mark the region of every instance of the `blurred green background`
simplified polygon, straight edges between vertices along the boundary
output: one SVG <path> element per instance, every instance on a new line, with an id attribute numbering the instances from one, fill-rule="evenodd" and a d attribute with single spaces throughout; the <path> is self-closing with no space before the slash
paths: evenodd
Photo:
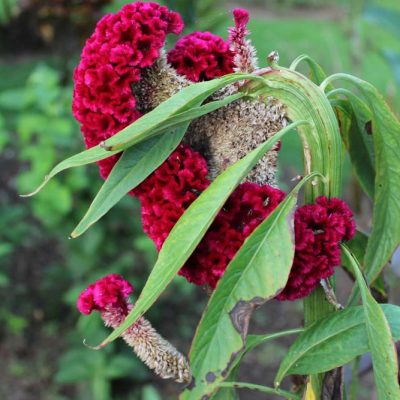
<path id="1" fill-rule="evenodd" d="M 71 114 L 72 71 L 78 60 L 81 47 L 99 18 L 107 12 L 116 10 L 129 1 L 29 0 L 0 0 L 0 341 L 0 398 L 13 400 L 50 399 L 107 400 L 111 399 L 152 400 L 177 398 L 179 386 L 154 378 L 122 342 L 117 341 L 100 351 L 91 351 L 82 345 L 83 338 L 96 345 L 107 333 L 98 316 L 80 317 L 75 307 L 77 295 L 90 282 L 110 272 L 122 273 L 140 291 L 156 256 L 153 244 L 141 231 L 139 204 L 127 197 L 103 219 L 78 240 L 67 241 L 68 234 L 83 215 L 102 182 L 95 166 L 71 170 L 54 179 L 42 193 L 32 199 L 22 199 L 17 195 L 32 190 L 56 162 L 84 148 L 78 126 Z M 261 66 L 271 50 L 279 50 L 281 65 L 287 66 L 298 54 L 307 53 L 321 64 L 328 74 L 340 71 L 349 72 L 369 81 L 379 88 L 396 113 L 400 111 L 400 2 L 396 0 L 329 0 L 260 0 L 235 2 L 212 0 L 170 0 L 163 3 L 182 13 L 186 22 L 186 31 L 209 30 L 226 37 L 226 28 L 232 23 L 230 11 L 236 6 L 247 7 L 251 13 L 251 37 L 257 48 Z M 162 334 L 186 352 L 207 298 L 206 292 L 178 277 L 147 316 Z M 278 303 L 273 301 L 256 312 L 251 328 L 255 332 L 273 331 L 301 325 L 301 303 Z M 241 378 L 270 385 L 274 371 L 291 340 L 285 339 L 246 357 Z M 358 189 L 347 163 L 345 196 L 357 213 L 359 224 L 367 230 L 370 222 L 370 205 Z M 301 161 L 298 142 L 285 142 L 280 157 L 282 180 L 296 174 Z M 371 377 L 365 373 L 360 398 L 372 400 Z M 399 288 L 395 269 L 388 274 L 392 292 Z M 264 399 L 265 395 L 242 392 L 241 399 Z M 350 284 L 344 280 L 339 296 L 344 296 Z"/>

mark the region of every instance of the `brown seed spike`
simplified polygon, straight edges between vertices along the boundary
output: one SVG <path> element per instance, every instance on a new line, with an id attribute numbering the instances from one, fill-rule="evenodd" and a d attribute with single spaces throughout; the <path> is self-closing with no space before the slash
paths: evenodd
<path id="1" fill-rule="evenodd" d="M 138 358 L 159 376 L 164 379 L 173 379 L 177 382 L 186 384 L 190 382 L 192 377 L 188 361 L 176 348 L 163 338 L 157 332 L 146 319 L 142 317 L 133 325 L 128 328 L 122 335 L 122 337 L 128 345 L 132 347 Z M 123 322 L 125 316 L 116 310 L 111 308 L 101 313 L 106 325 L 116 328 Z M 131 304 L 128 307 L 129 311 L 133 307 Z"/>

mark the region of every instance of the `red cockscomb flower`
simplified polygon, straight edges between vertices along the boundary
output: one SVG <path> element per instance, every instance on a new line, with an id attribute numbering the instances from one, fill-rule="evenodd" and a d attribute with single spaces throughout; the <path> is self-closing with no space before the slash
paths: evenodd
<path id="1" fill-rule="evenodd" d="M 121 309 L 125 314 L 127 310 L 126 306 L 128 297 L 133 291 L 133 287 L 118 274 L 111 274 L 104 277 L 92 284 L 79 295 L 77 302 L 77 307 L 80 312 L 87 315 L 96 310 L 102 312 L 111 307 Z"/>
<path id="2" fill-rule="evenodd" d="M 169 11 L 166 7 L 153 3 L 136 2 L 125 6 L 117 14 L 108 14 L 99 21 L 93 34 L 87 41 L 81 55 L 81 60 L 74 73 L 73 114 L 80 123 L 86 146 L 89 148 L 108 138 L 134 121 L 142 115 L 135 109 L 136 102 L 132 89 L 132 84 L 140 80 L 140 70 L 153 64 L 160 54 L 160 50 L 164 44 L 168 33 L 179 34 L 183 28 L 183 23 L 179 14 Z M 116 156 L 99 162 L 101 175 L 105 178 L 116 161 Z"/>
<path id="3" fill-rule="evenodd" d="M 194 32 L 179 39 L 173 49 L 168 52 L 168 61 L 176 70 L 180 74 L 185 76 L 190 80 L 194 82 L 209 80 L 233 72 L 233 54 L 229 48 L 229 44 L 220 37 L 209 32 Z"/>
<path id="4" fill-rule="evenodd" d="M 336 198 L 328 199 L 323 196 L 316 198 L 315 204 L 311 204 L 300 207 L 295 214 L 295 256 L 288 282 L 284 290 L 277 296 L 277 300 L 294 300 L 305 297 L 317 286 L 321 279 L 326 279 L 334 273 L 334 267 L 340 266 L 340 242 L 349 240 L 355 235 L 355 223 L 352 212 L 344 201 Z"/>

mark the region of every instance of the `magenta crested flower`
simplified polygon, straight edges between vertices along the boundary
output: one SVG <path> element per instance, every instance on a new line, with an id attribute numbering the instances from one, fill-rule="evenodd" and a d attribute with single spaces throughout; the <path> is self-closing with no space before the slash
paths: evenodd
<path id="1" fill-rule="evenodd" d="M 94 310 L 102 312 L 111 307 L 120 309 L 126 312 L 127 310 L 126 306 L 128 297 L 133 291 L 132 285 L 117 274 L 110 274 L 97 281 L 82 292 L 78 299 L 77 306 L 79 311 L 84 314 L 88 315 Z"/>
<path id="2" fill-rule="evenodd" d="M 336 198 L 328 199 L 323 196 L 319 196 L 314 204 L 304 205 L 295 212 L 295 252 L 294 261 L 286 287 L 277 297 L 278 300 L 294 300 L 305 297 L 313 291 L 320 281 L 329 277 L 334 274 L 334 268 L 340 265 L 341 258 L 340 243 L 351 239 L 355 232 L 355 223 L 353 215 L 348 206 L 343 200 Z"/>
<path id="3" fill-rule="evenodd" d="M 229 44 L 220 37 L 209 32 L 194 32 L 183 37 L 178 40 L 174 48 L 168 52 L 168 61 L 176 70 L 179 74 L 183 75 L 188 79 L 194 82 L 209 80 L 233 72 L 233 54 L 229 48 Z"/>
<path id="4" fill-rule="evenodd" d="M 161 337 L 146 319 L 142 317 L 133 325 L 128 328 L 122 335 L 123 338 L 128 345 L 132 347 L 134 351 L 141 360 L 158 375 L 163 378 L 172 378 L 179 382 L 189 383 L 191 377 L 191 373 L 189 365 L 185 357 L 174 348 L 171 344 Z M 128 297 L 133 291 L 133 286 L 121 276 L 117 274 L 110 274 L 100 279 L 86 288 L 80 295 L 77 301 L 77 307 L 80 312 L 85 315 L 89 314 L 93 311 L 99 311 L 106 326 L 116 329 L 125 319 L 128 313 L 133 307 L 129 302 Z"/>
<path id="5" fill-rule="evenodd" d="M 74 73 L 73 114 L 80 123 L 86 146 L 90 148 L 111 136 L 139 118 L 141 114 L 136 107 L 136 100 L 131 86 L 140 80 L 142 69 L 153 64 L 159 56 L 166 39 L 168 33 L 180 34 L 183 28 L 183 23 L 179 14 L 170 11 L 165 7 L 154 3 L 137 2 L 125 5 L 117 14 L 108 14 L 99 21 L 93 34 L 87 41 L 81 55 L 81 60 Z M 105 178 L 116 161 L 116 156 L 99 162 L 101 175 Z"/>

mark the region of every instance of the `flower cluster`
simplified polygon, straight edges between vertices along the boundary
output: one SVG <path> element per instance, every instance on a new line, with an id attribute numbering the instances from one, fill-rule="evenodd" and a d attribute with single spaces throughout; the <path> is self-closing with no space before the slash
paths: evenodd
<path id="1" fill-rule="evenodd" d="M 246 182 L 239 185 L 229 198 L 199 245 L 180 272 L 189 281 L 198 285 L 207 284 L 214 288 L 225 271 L 228 264 L 235 255 L 245 240 L 254 230 L 277 206 L 284 199 L 284 193 L 280 190 L 267 185 L 259 185 L 255 183 Z"/>
<path id="2" fill-rule="evenodd" d="M 277 296 L 277 300 L 295 300 L 307 296 L 318 284 L 320 280 L 330 277 L 334 272 L 334 267 L 339 266 L 341 253 L 340 248 L 340 242 L 350 240 L 355 232 L 355 222 L 351 211 L 345 202 L 337 198 L 328 199 L 323 196 L 316 198 L 315 204 L 311 204 L 300 207 L 295 214 L 295 256 L 288 282 L 284 290 Z"/>
<path id="3" fill-rule="evenodd" d="M 87 147 L 95 146 L 140 117 L 139 109 L 143 110 L 135 97 L 134 88 L 138 97 L 138 83 L 156 64 L 196 82 L 215 78 L 236 70 L 251 73 L 256 67 L 255 51 L 247 38 L 248 12 L 240 9 L 234 10 L 235 27 L 229 29 L 229 41 L 207 32 L 196 32 L 182 37 L 167 55 L 172 67 L 158 62 L 167 33 L 179 34 L 183 28 L 181 16 L 155 3 L 136 2 L 125 6 L 117 13 L 107 15 L 97 24 L 96 29 L 85 45 L 80 62 L 74 74 L 73 114 L 80 123 Z M 247 182 L 238 186 L 220 212 L 195 251 L 179 273 L 197 285 L 207 284 L 214 288 L 230 261 L 248 236 L 274 209 L 283 200 L 284 192 L 270 186 Z M 354 232 L 354 222 L 348 206 L 340 200 L 320 197 L 314 205 L 307 205 L 297 209 L 295 223 L 296 250 L 293 266 L 287 286 L 277 298 L 293 300 L 308 295 L 321 279 L 332 275 L 334 267 L 340 263 L 339 241 L 350 239 Z M 175 224 L 189 206 L 210 184 L 209 172 L 213 170 L 209 157 L 205 160 L 203 156 L 182 143 L 160 167 L 130 193 L 140 199 L 142 207 L 142 219 L 144 230 L 160 249 Z M 118 275 L 110 275 L 90 286 L 79 296 L 78 307 L 83 314 L 90 314 L 94 309 L 104 313 L 111 308 L 120 310 L 122 317 L 129 308 L 126 298 L 132 291 L 132 287 Z M 263 108 L 255 103 L 239 103 L 238 108 L 253 118 L 253 114 L 264 116 Z M 252 136 L 252 130 L 259 132 L 259 124 L 253 124 L 241 115 L 245 129 L 241 132 L 245 141 Z M 106 178 L 118 157 L 114 156 L 99 162 L 101 175 Z M 229 107 L 221 114 L 215 113 L 213 118 L 219 117 L 222 126 L 227 119 Z M 245 144 L 239 141 L 242 151 L 247 151 Z M 266 140 L 262 134 L 257 140 Z"/>
<path id="4" fill-rule="evenodd" d="M 229 48 L 229 44 L 220 37 L 209 32 L 194 32 L 179 39 L 173 49 L 168 52 L 168 61 L 176 70 L 181 75 L 183 75 L 190 80 L 195 82 L 209 80 L 233 72 L 233 53 Z"/>
<path id="5" fill-rule="evenodd" d="M 127 311 L 126 304 L 126 299 L 133 291 L 132 285 L 117 274 L 110 274 L 92 284 L 80 294 L 77 303 L 77 307 L 80 312 L 87 315 L 96 310 L 101 312 L 111 307 L 120 309 L 125 312 Z"/>
<path id="6" fill-rule="evenodd" d="M 183 28 L 183 23 L 179 14 L 169 11 L 166 7 L 153 3 L 136 2 L 125 6 L 116 14 L 108 14 L 99 21 L 93 34 L 87 41 L 81 55 L 81 60 L 74 73 L 73 114 L 80 123 L 86 146 L 89 148 L 100 143 L 140 117 L 140 113 L 136 109 L 136 102 L 132 89 L 132 84 L 139 81 L 142 69 L 153 64 L 160 54 L 160 50 L 163 46 L 168 33 L 179 34 Z M 103 177 L 107 176 L 115 161 L 115 157 L 100 163 L 101 172 Z"/>
<path id="7" fill-rule="evenodd" d="M 122 333 L 122 337 L 129 346 L 132 347 L 137 356 L 151 369 L 159 376 L 165 379 L 172 378 L 178 382 L 188 383 L 191 378 L 191 371 L 187 359 L 173 347 L 169 342 L 162 338 L 152 326 L 145 318 L 141 317 L 132 325 Z M 94 310 L 99 311 L 106 326 L 111 327 L 115 329 L 123 323 L 128 313 L 134 306 L 128 302 L 128 296 L 132 293 L 133 289 L 132 285 L 121 276 L 116 274 L 112 274 L 104 277 L 92 284 L 80 294 L 77 303 L 78 310 L 84 314 L 89 314 Z"/>
<path id="8" fill-rule="evenodd" d="M 214 288 L 224 272 L 228 264 L 243 243 L 245 239 L 274 209 L 283 200 L 284 192 L 266 185 L 259 185 L 254 183 L 246 182 L 238 186 L 218 215 L 198 247 L 180 272 L 189 281 L 199 285 L 207 284 Z M 142 222 L 145 231 L 154 242 L 159 251 L 173 227 L 180 217 L 189 206 L 210 183 L 207 177 L 208 170 L 204 158 L 198 153 L 186 146 L 180 145 L 162 165 L 140 185 L 132 192 L 140 199 L 142 207 Z"/>

